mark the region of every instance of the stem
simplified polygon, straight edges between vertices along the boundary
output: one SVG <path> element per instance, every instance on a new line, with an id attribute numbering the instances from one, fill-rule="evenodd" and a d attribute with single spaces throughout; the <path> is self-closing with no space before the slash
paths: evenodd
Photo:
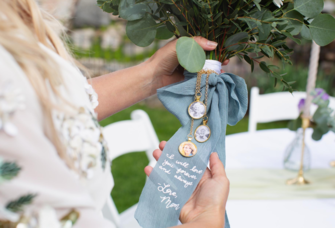
<path id="1" fill-rule="evenodd" d="M 209 60 L 218 60 L 219 62 L 219 56 L 215 55 L 215 50 L 211 51 L 206 51 L 206 59 Z"/>

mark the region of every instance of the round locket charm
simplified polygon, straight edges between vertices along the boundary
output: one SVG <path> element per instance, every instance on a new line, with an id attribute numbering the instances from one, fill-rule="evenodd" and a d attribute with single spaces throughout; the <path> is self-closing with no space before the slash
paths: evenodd
<path id="1" fill-rule="evenodd" d="M 195 131 L 195 140 L 201 143 L 205 142 L 209 139 L 211 135 L 211 132 L 210 128 L 206 125 L 201 125 L 197 127 Z"/>
<path id="2" fill-rule="evenodd" d="M 193 143 L 189 141 L 184 141 L 186 142 L 181 143 L 179 147 L 179 151 L 182 156 L 187 157 L 193 157 L 197 152 L 197 146 Z"/>
<path id="3" fill-rule="evenodd" d="M 194 119 L 198 119 L 202 118 L 205 114 L 206 110 L 206 106 L 203 102 L 199 101 L 194 101 L 189 105 L 188 110 L 189 115 Z"/>

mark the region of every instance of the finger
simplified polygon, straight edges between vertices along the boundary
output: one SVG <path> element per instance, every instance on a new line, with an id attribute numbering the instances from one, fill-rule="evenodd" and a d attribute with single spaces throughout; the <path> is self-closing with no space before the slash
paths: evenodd
<path id="1" fill-rule="evenodd" d="M 222 64 L 223 65 L 228 65 L 229 64 L 229 60 L 225 60 Z"/>
<path id="2" fill-rule="evenodd" d="M 166 141 L 161 141 L 159 145 L 160 150 L 163 150 L 166 144 Z"/>
<path id="3" fill-rule="evenodd" d="M 146 166 L 144 169 L 145 174 L 149 177 L 153 169 L 151 166 Z"/>
<path id="4" fill-rule="evenodd" d="M 210 41 L 203 37 L 197 36 L 193 38 L 205 51 L 209 51 L 214 50 L 217 46 L 219 44 L 213 41 Z"/>
<path id="5" fill-rule="evenodd" d="M 202 178 L 212 178 L 212 176 L 211 172 L 207 167 L 205 171 L 205 172 Z"/>
<path id="6" fill-rule="evenodd" d="M 215 152 L 211 154 L 210 159 L 210 168 L 213 178 L 220 177 L 226 177 L 226 175 L 224 167 L 222 163 L 219 158 L 218 154 Z"/>
<path id="7" fill-rule="evenodd" d="M 153 151 L 153 156 L 156 160 L 157 162 L 160 156 L 161 156 L 162 152 L 160 149 L 157 149 Z"/>
<path id="8" fill-rule="evenodd" d="M 225 71 L 221 69 L 221 73 L 225 73 Z"/>

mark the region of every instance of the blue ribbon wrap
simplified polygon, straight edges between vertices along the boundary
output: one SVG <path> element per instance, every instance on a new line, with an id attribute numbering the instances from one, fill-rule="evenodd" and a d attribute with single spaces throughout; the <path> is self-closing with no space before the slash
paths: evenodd
<path id="1" fill-rule="evenodd" d="M 219 75 L 213 73 L 209 75 L 209 82 L 207 108 L 207 115 L 209 119 L 207 124 L 211 130 L 211 135 L 208 141 L 200 143 L 193 139 L 192 141 L 197 147 L 197 154 L 191 158 L 184 157 L 180 154 L 178 148 L 181 143 L 187 140 L 191 125 L 191 118 L 188 113 L 188 106 L 194 101 L 195 89 L 197 74 L 184 71 L 185 79 L 181 82 L 170 85 L 157 90 L 158 97 L 166 108 L 170 112 L 178 118 L 182 125 L 166 144 L 162 154 L 149 177 L 142 192 L 135 216 L 141 227 L 146 228 L 164 228 L 177 225 L 181 208 L 188 200 L 195 189 L 203 174 L 207 167 L 211 152 L 217 152 L 221 161 L 225 164 L 225 140 L 227 124 L 234 125 L 243 118 L 247 110 L 248 104 L 248 93 L 246 83 L 242 78 L 230 73 L 222 73 Z M 203 74 L 201 80 L 202 101 L 204 100 L 207 74 Z M 197 126 L 202 125 L 202 119 L 194 120 L 194 124 L 193 133 Z M 225 228 L 230 227 L 226 213 Z"/>

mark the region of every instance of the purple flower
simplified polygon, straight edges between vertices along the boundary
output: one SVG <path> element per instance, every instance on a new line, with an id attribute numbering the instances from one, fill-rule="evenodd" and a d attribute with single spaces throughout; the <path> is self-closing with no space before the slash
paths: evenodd
<path id="1" fill-rule="evenodd" d="M 315 97 L 317 97 L 321 96 L 321 99 L 326 101 L 327 100 L 329 99 L 329 95 L 321 88 L 317 88 L 315 89 L 316 95 Z"/>
<path id="2" fill-rule="evenodd" d="M 300 113 L 303 111 L 305 103 L 305 99 L 302 98 L 299 102 L 298 106 L 299 112 Z"/>

